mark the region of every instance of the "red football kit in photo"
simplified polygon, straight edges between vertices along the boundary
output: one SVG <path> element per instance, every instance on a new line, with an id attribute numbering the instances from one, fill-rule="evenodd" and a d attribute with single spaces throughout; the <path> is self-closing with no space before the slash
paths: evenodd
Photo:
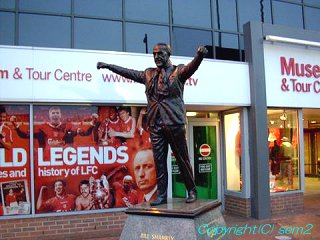
<path id="1" fill-rule="evenodd" d="M 140 144 L 141 148 L 152 148 L 150 136 L 149 132 L 145 131 L 147 130 L 141 129 L 140 133 L 139 134 L 140 140 Z"/>
<path id="2" fill-rule="evenodd" d="M 4 123 L 3 122 L 0 126 L 0 137 L 4 143 L 13 143 L 12 130 Z M 3 146 L 2 147 L 0 143 L 0 148 L 4 147 Z"/>
<path id="3" fill-rule="evenodd" d="M 49 211 L 52 212 L 62 212 L 73 211 L 75 208 L 75 196 L 70 194 L 67 194 L 63 196 L 56 196 L 49 199 L 44 203 L 44 208 Z"/>
<path id="4" fill-rule="evenodd" d="M 50 155 L 50 148 L 53 147 L 63 147 L 65 146 L 65 142 L 64 138 L 67 131 L 72 129 L 72 125 L 71 124 L 61 123 L 60 124 L 56 126 L 51 124 L 52 123 L 46 123 L 35 127 L 34 137 L 38 139 L 39 146 L 40 148 L 44 148 L 44 152 L 43 156 L 44 160 L 50 160 L 51 156 Z"/>
<path id="5" fill-rule="evenodd" d="M 16 202 L 17 202 L 16 195 L 12 195 L 8 194 L 5 198 L 5 204 L 6 206 L 10 206 L 11 203 Z"/>
<path id="6" fill-rule="evenodd" d="M 5 145 L 8 144 L 12 144 L 13 142 L 12 130 L 4 123 L 3 122 L 0 126 L 0 148 L 5 148 L 5 156 L 4 158 L 8 161 L 12 159 L 12 151 L 6 148 Z"/>
<path id="7" fill-rule="evenodd" d="M 49 123 L 44 124 L 39 126 L 35 126 L 35 137 L 39 139 L 39 144 L 40 146 L 41 142 L 45 142 L 45 146 L 51 147 L 62 146 L 64 145 L 64 141 L 63 139 L 65 135 L 66 131 L 72 128 L 71 124 L 60 123 L 60 124 L 56 126 Z"/>
<path id="8" fill-rule="evenodd" d="M 138 203 L 138 194 L 136 190 L 131 190 L 128 192 L 126 192 L 122 189 L 124 188 L 121 188 L 117 190 L 115 196 L 116 200 L 115 207 L 127 207 L 131 205 L 134 205 Z"/>
<path id="9" fill-rule="evenodd" d="M 120 121 L 120 126 L 121 132 L 125 132 L 126 133 L 131 131 L 135 126 L 135 122 L 131 116 L 129 116 L 129 118 L 125 121 Z M 126 141 L 121 144 L 133 144 L 134 139 L 128 139 L 130 138 L 126 139 Z"/>
<path id="10" fill-rule="evenodd" d="M 116 132 L 120 132 L 121 130 L 120 119 L 118 118 L 117 120 L 113 121 L 109 119 L 107 125 L 107 131 L 112 130 Z M 121 146 L 121 142 L 119 138 L 115 137 L 111 137 L 108 141 L 109 145 L 117 148 L 117 147 Z"/>

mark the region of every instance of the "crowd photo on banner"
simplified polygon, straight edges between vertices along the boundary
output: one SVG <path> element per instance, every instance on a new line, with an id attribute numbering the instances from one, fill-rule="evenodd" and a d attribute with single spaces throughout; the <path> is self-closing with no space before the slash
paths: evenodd
<path id="1" fill-rule="evenodd" d="M 0 215 L 63 212 L 89 210 L 93 210 L 128 207 L 146 201 L 151 201 L 156 198 L 157 182 L 154 162 L 148 130 L 145 125 L 146 107 L 110 106 L 76 106 L 36 105 L 31 108 L 27 105 L 1 105 L 0 134 Z M 30 203 L 33 198 L 35 203 Z M 31 198 L 31 193 L 35 194 Z"/>

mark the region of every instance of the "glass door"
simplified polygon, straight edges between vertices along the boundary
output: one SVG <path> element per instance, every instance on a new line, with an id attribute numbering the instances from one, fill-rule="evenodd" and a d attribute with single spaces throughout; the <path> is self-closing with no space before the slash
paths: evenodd
<path id="1" fill-rule="evenodd" d="M 218 161 L 218 152 L 219 148 L 218 141 L 218 124 L 213 122 L 189 122 L 188 131 L 189 153 L 194 172 L 195 180 L 199 199 L 218 199 L 218 179 L 217 175 Z M 172 163 L 172 192 L 173 197 L 186 197 L 186 189 L 182 180 L 179 169 L 176 163 L 173 155 L 171 155 Z"/>

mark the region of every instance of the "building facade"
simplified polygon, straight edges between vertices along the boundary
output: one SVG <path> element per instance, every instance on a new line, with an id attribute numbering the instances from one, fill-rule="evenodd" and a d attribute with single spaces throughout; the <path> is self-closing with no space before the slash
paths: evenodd
<path id="1" fill-rule="evenodd" d="M 289 211 L 297 211 L 303 207 L 303 196 L 306 192 L 307 177 L 319 177 L 318 153 L 320 154 L 319 130 L 320 114 L 317 99 L 320 91 L 318 58 L 320 37 L 318 21 L 320 17 L 320 4 L 315 0 L 275 1 L 232 0 L 228 1 L 209 0 L 195 1 L 190 0 L 146 1 L 131 0 L 113 1 L 90 1 L 80 0 L 60 1 L 0 0 L 0 50 L 2 57 L 0 68 L 1 142 L 0 154 L 1 178 L 1 238 L 30 237 L 51 235 L 64 236 L 88 235 L 93 236 L 119 234 L 126 218 L 123 211 L 128 205 L 119 202 L 124 175 L 133 177 L 138 199 L 140 188 L 134 159 L 139 150 L 149 146 L 148 136 L 143 136 L 142 117 L 146 103 L 143 87 L 109 72 L 100 72 L 95 68 L 97 60 L 141 70 L 153 65 L 152 48 L 158 42 L 170 43 L 173 50 L 173 64 L 188 63 L 199 45 L 205 45 L 210 52 L 199 69 L 186 83 L 185 100 L 188 119 L 187 130 L 190 155 L 200 199 L 217 199 L 223 203 L 222 210 L 248 217 L 267 218 L 272 214 L 284 214 Z M 185 191 L 174 157 L 169 154 L 168 162 L 171 169 L 169 197 L 185 197 Z M 108 196 L 89 207 L 85 187 L 89 188 L 90 198 L 98 191 Z M 123 124 L 110 130 L 112 111 L 124 116 Z M 63 203 L 52 203 L 59 188 L 58 182 L 68 195 Z M 126 133 L 126 137 L 110 136 L 109 131 Z M 59 120 L 59 129 L 49 127 Z"/>

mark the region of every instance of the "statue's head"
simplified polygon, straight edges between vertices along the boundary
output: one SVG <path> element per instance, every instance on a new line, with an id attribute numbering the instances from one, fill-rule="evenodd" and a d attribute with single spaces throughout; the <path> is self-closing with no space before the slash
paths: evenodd
<path id="1" fill-rule="evenodd" d="M 159 43 L 154 46 L 153 51 L 154 61 L 158 68 L 159 66 L 160 68 L 166 66 L 168 62 L 171 55 L 171 49 L 170 45 L 163 43 Z"/>

